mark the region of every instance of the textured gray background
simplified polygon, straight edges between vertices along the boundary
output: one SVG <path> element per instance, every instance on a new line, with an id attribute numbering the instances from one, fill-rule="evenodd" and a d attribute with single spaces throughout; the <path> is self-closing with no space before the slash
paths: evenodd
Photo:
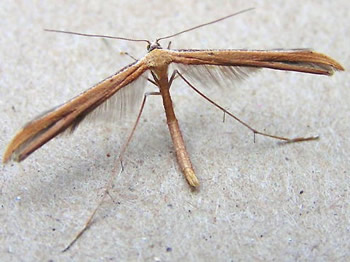
<path id="1" fill-rule="evenodd" d="M 60 252 L 82 226 L 98 201 L 100 193 L 110 175 L 121 145 L 125 140 L 133 120 L 113 123 L 100 122 L 82 127 L 72 136 L 54 139 L 21 164 L 12 164 L 0 167 L 0 256 L 2 261 L 85 261 L 89 260 L 112 261 L 167 261 L 314 260 L 343 261 L 349 258 L 350 243 L 349 202 L 349 116 L 350 83 L 347 71 L 328 77 L 264 70 L 234 87 L 205 89 L 206 94 L 258 129 L 287 136 L 320 134 L 320 141 L 280 146 L 275 140 L 259 137 L 254 144 L 252 133 L 229 118 L 223 124 L 222 113 L 203 100 L 178 80 L 172 88 L 175 107 L 188 149 L 201 184 L 200 191 L 191 192 L 177 165 L 159 96 L 151 98 L 126 156 L 124 172 L 118 176 L 111 194 L 98 213 L 95 222 L 70 251 L 64 254 Z M 1 152 L 18 129 L 35 115 L 69 99 L 132 61 L 119 53 L 126 50 L 138 58 L 145 54 L 145 44 L 77 37 L 43 32 L 42 28 L 49 28 L 150 39 L 176 32 L 248 7 L 256 7 L 256 10 L 220 23 L 172 39 L 173 48 L 311 48 L 332 56 L 349 69 L 349 18 L 350 2 L 345 0 L 263 1 L 78 1 L 6 1 L 1 1 L 0 16 L 0 117 L 1 125 L 0 146 Z"/>

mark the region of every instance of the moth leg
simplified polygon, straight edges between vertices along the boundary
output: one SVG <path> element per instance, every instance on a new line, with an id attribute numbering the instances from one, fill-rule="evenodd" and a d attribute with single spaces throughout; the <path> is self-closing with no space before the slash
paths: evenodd
<path id="1" fill-rule="evenodd" d="M 169 88 L 171 86 L 174 80 L 177 76 L 177 72 L 178 73 L 176 69 L 172 74 L 170 78 L 169 79 Z"/>
<path id="2" fill-rule="evenodd" d="M 117 164 L 121 163 L 127 148 L 135 132 L 137 126 L 141 117 L 146 101 L 148 96 L 153 95 L 160 95 L 160 93 L 158 92 L 147 92 L 149 93 L 145 93 L 139 112 L 135 122 L 131 131 L 127 139 L 122 148 L 118 158 L 117 163 L 113 169 L 110 178 L 106 184 L 105 188 L 103 192 L 100 200 L 93 211 L 83 227 L 69 244 L 62 252 L 65 252 L 70 249 L 73 245 L 82 235 L 90 226 L 92 223 L 92 221 L 99 208 L 104 201 L 107 195 L 109 195 L 109 191 L 112 187 L 114 181 L 118 173 L 117 170 L 119 165 Z"/>
<path id="3" fill-rule="evenodd" d="M 209 102 L 221 110 L 226 114 L 230 116 L 240 123 L 246 127 L 254 133 L 254 143 L 255 141 L 255 136 L 258 135 L 264 136 L 284 141 L 286 143 L 291 143 L 298 142 L 315 140 L 319 139 L 319 136 L 302 137 L 290 138 L 279 136 L 273 135 L 259 131 L 255 129 L 234 115 L 212 100 L 206 96 L 202 93 L 189 82 L 178 70 L 174 70 L 173 76 L 175 72 L 179 75 L 188 86 L 192 88 L 195 92 L 201 96 Z"/>
<path id="4" fill-rule="evenodd" d="M 121 55 L 125 55 L 129 57 L 135 61 L 135 62 L 139 60 L 137 59 L 133 56 L 127 52 L 123 51 L 120 52 Z"/>

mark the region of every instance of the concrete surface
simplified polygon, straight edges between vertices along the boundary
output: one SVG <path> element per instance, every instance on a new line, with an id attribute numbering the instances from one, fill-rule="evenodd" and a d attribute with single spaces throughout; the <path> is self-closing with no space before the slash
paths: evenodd
<path id="1" fill-rule="evenodd" d="M 60 137 L 48 143 L 22 163 L 0 166 L 0 261 L 239 261 L 266 260 L 289 261 L 346 261 L 350 256 L 349 159 L 350 81 L 348 71 L 329 77 L 263 70 L 241 84 L 223 89 L 215 86 L 203 92 L 259 130 L 286 136 L 320 135 L 319 141 L 286 145 L 279 145 L 277 141 L 261 137 L 254 144 L 252 133 L 231 119 L 222 122 L 222 113 L 202 99 L 177 78 L 172 89 L 175 108 L 191 158 L 201 184 L 199 191 L 191 191 L 178 168 L 159 96 L 150 98 L 139 126 L 126 155 L 123 172 L 116 178 L 113 190 L 98 212 L 93 224 L 68 252 L 60 253 L 82 226 L 94 208 L 116 162 L 119 150 L 129 131 L 134 117 L 118 122 L 99 121 L 94 125 L 84 125 L 71 136 Z M 233 18 L 171 39 L 173 48 L 241 48 L 260 49 L 283 48 L 312 48 L 333 57 L 349 69 L 349 18 L 350 2 L 345 0 L 325 1 L 310 0 L 298 1 L 158 1 L 11 1 L 3 0 L 0 9 L 0 118 L 1 124 L 0 146 L 1 152 L 18 129 L 36 115 L 67 100 L 130 63 L 132 59 L 119 53 L 124 50 L 139 58 L 146 53 L 144 43 L 114 41 L 43 32 L 43 28 L 49 28 L 139 38 L 154 39 L 250 7 L 256 10 Z"/>

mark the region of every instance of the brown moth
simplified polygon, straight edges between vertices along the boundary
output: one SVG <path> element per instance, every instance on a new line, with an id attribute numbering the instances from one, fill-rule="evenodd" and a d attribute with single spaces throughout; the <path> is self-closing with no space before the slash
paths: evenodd
<path id="1" fill-rule="evenodd" d="M 138 82 L 144 85 L 149 72 L 154 80 L 147 79 L 157 86 L 160 92 L 151 93 L 161 95 L 169 129 L 180 168 L 190 186 L 197 187 L 199 183 L 192 166 L 174 110 L 169 90 L 174 78 L 178 76 L 193 89 L 210 102 L 257 134 L 266 136 L 290 142 L 296 142 L 317 139 L 317 137 L 301 137 L 292 139 L 271 135 L 257 131 L 205 96 L 188 81 L 185 75 L 191 75 L 198 78 L 204 78 L 215 82 L 219 78 L 227 78 L 231 80 L 244 77 L 251 72 L 263 68 L 268 68 L 277 70 L 290 71 L 330 76 L 337 70 L 344 71 L 343 67 L 333 59 L 323 54 L 304 49 L 282 50 L 235 50 L 231 49 L 225 50 L 181 50 L 165 49 L 160 46 L 160 41 L 206 25 L 214 23 L 238 14 L 236 13 L 217 20 L 188 29 L 172 35 L 156 39 L 153 43 L 147 40 L 137 40 L 119 37 L 101 36 L 109 38 L 131 41 L 143 41 L 148 44 L 147 53 L 144 57 L 127 66 L 71 100 L 37 117 L 25 125 L 14 137 L 9 144 L 3 156 L 3 163 L 13 160 L 20 162 L 50 140 L 66 130 L 73 130 L 85 119 L 104 107 L 109 110 L 115 108 L 115 103 L 111 102 L 121 91 Z M 97 209 L 96 208 L 86 224 L 66 250 L 73 244 L 88 227 Z M 47 30 L 52 31 L 86 36 L 101 37 L 100 35 L 92 35 L 54 30 Z M 131 136 L 135 129 L 141 114 L 146 96 L 145 97 Z M 168 77 L 169 66 L 173 66 L 177 69 Z M 130 140 L 131 135 L 122 152 Z M 240 12 L 245 12 L 252 9 L 248 9 Z"/>

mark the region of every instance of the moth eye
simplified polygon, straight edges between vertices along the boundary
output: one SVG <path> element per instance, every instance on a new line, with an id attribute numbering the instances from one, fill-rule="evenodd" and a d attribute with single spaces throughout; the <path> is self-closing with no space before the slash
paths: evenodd
<path id="1" fill-rule="evenodd" d="M 149 51 L 151 46 L 149 43 L 147 46 L 147 50 Z"/>

